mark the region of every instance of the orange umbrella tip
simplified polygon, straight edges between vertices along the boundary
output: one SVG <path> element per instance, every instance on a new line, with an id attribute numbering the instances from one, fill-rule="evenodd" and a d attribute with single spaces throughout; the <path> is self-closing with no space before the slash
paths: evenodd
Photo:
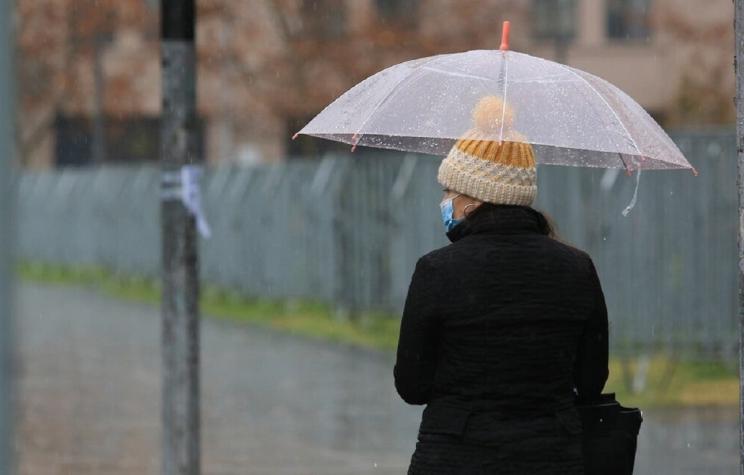
<path id="1" fill-rule="evenodd" d="M 510 25 L 510 21 L 503 21 L 502 36 L 502 41 L 500 46 L 500 50 L 505 51 L 509 50 L 509 45 Z"/>

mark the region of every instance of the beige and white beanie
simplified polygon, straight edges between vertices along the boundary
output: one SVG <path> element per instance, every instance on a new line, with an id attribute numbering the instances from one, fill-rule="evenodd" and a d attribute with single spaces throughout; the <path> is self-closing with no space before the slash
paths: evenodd
<path id="1" fill-rule="evenodd" d="M 520 139 L 507 141 L 495 141 L 491 138 L 499 135 L 503 126 L 511 129 L 513 114 L 510 107 L 498 96 L 486 96 L 479 101 L 473 112 L 474 127 L 466 132 L 453 146 L 439 167 L 437 181 L 446 188 L 472 197 L 482 201 L 497 204 L 531 205 L 536 197 L 537 189 L 536 163 L 532 146 Z"/>

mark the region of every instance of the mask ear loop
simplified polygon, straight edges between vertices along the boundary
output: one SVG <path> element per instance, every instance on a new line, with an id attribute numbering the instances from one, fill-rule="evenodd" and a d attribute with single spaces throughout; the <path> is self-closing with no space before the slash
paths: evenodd
<path id="1" fill-rule="evenodd" d="M 467 216 L 466 210 L 471 206 L 477 206 L 476 204 L 471 202 L 463 208 L 463 213 L 464 217 L 468 217 Z"/>
<path id="2" fill-rule="evenodd" d="M 449 198 L 446 200 L 444 201 L 448 201 L 451 203 L 453 210 L 453 215 L 454 213 L 454 201 L 457 197 L 461 196 L 461 193 L 458 193 L 453 196 Z"/>

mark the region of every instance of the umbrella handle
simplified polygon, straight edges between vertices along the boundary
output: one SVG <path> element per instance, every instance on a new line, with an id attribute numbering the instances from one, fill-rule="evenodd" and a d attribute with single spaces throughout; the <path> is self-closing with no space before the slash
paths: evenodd
<path id="1" fill-rule="evenodd" d="M 502 41 L 500 46 L 500 50 L 505 51 L 509 50 L 509 43 L 510 25 L 510 21 L 504 21 L 502 29 Z"/>

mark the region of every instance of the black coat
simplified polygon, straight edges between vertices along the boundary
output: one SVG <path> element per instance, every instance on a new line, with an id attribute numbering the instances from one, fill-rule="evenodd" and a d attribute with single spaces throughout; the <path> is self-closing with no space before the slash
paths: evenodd
<path id="1" fill-rule="evenodd" d="M 419 258 L 409 288 L 402 318 L 394 374 L 395 386 L 400 396 L 409 404 L 426 404 L 408 474 L 583 474 L 581 447 L 581 423 L 574 405 L 576 396 L 590 401 L 601 393 L 608 376 L 608 322 L 604 297 L 593 262 L 587 253 L 546 236 L 541 225 L 543 216 L 530 207 L 503 205 L 481 210 L 446 234 L 452 243 Z"/>

